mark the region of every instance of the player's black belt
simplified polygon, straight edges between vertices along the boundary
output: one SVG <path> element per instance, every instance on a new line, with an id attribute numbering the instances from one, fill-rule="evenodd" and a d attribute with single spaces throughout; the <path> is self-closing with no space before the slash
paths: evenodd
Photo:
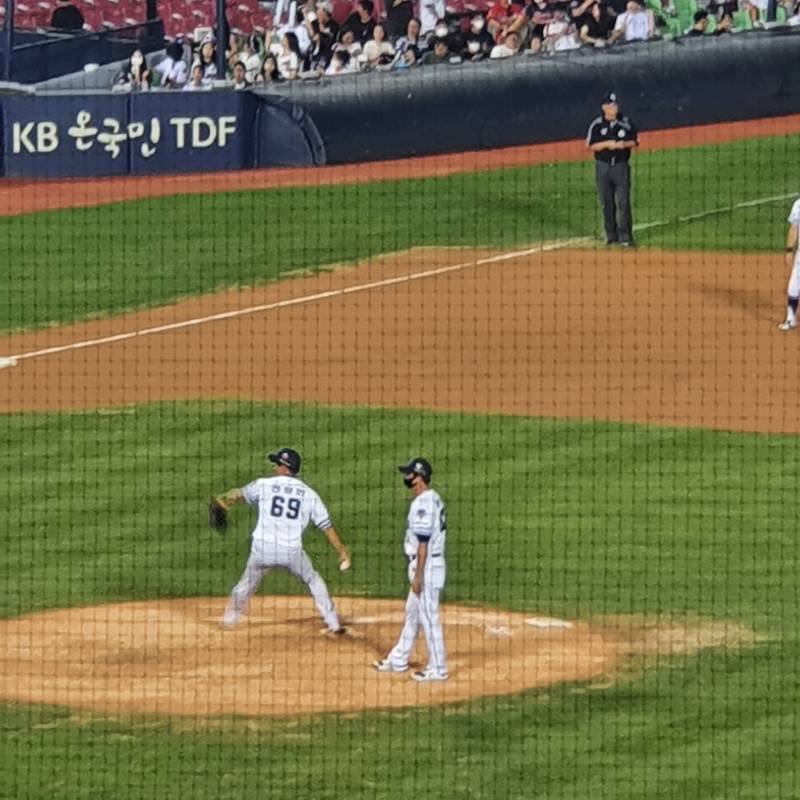
<path id="1" fill-rule="evenodd" d="M 434 558 L 441 557 L 444 555 L 441 553 L 431 553 L 429 557 Z M 409 562 L 414 562 L 417 558 L 416 554 L 415 556 L 408 557 Z"/>

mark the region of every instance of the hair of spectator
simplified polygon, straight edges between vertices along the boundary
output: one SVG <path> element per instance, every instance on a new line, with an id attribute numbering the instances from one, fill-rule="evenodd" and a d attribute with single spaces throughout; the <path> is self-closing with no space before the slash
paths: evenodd
<path id="1" fill-rule="evenodd" d="M 299 57 L 301 56 L 298 39 L 297 35 L 290 31 L 284 34 L 289 49 L 293 52 Z"/>
<path id="2" fill-rule="evenodd" d="M 268 53 L 264 60 L 262 67 L 262 74 L 264 74 L 268 71 L 271 77 L 275 78 L 279 76 L 279 72 L 277 64 L 277 60 L 272 53 Z"/>
<path id="3" fill-rule="evenodd" d="M 708 14 L 707 11 L 701 9 L 694 13 L 694 22 L 697 23 L 708 18 Z"/>
<path id="4" fill-rule="evenodd" d="M 371 16 L 372 16 L 374 9 L 374 3 L 370 0 L 361 0 L 360 5 L 364 12 Z"/>
<path id="5" fill-rule="evenodd" d="M 169 44 L 166 50 L 167 55 L 174 60 L 179 60 L 183 58 L 183 46 L 177 39 Z"/>

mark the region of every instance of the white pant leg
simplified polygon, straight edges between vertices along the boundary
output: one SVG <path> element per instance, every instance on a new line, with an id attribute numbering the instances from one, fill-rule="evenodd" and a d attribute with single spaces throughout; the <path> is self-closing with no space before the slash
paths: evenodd
<path id="1" fill-rule="evenodd" d="M 433 586 L 424 584 L 420 597 L 420 619 L 425 638 L 428 651 L 428 658 L 427 669 L 439 675 L 447 673 L 447 669 L 444 640 L 442 628 L 439 618 L 439 605 L 440 589 Z"/>
<path id="2" fill-rule="evenodd" d="M 794 298 L 800 297 L 800 258 L 795 257 L 788 284 L 787 293 L 789 297 Z"/>
<path id="3" fill-rule="evenodd" d="M 230 626 L 235 625 L 242 615 L 246 613 L 251 598 L 255 593 L 269 568 L 260 558 L 255 557 L 251 554 L 248 560 L 244 571 L 239 581 L 235 586 L 232 591 L 222 619 L 223 625 Z"/>
<path id="4" fill-rule="evenodd" d="M 311 594 L 319 613 L 330 630 L 338 630 L 340 626 L 340 621 L 324 580 L 314 568 L 304 549 L 293 552 L 285 567 L 306 585 Z"/>
<path id="5" fill-rule="evenodd" d="M 393 668 L 398 670 L 406 668 L 420 628 L 420 598 L 413 591 L 409 591 L 405 607 L 405 615 L 404 624 L 398 639 L 387 658 Z"/>

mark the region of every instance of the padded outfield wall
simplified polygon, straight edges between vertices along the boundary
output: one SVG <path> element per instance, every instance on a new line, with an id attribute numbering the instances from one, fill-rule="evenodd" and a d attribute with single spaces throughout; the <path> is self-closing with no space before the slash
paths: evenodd
<path id="1" fill-rule="evenodd" d="M 788 29 L 734 36 L 678 40 L 578 52 L 547 58 L 522 57 L 501 62 L 451 65 L 282 85 L 267 93 L 222 91 L 198 94 L 163 92 L 126 96 L 99 91 L 2 98 L 3 174 L 8 177 L 56 177 L 199 172 L 272 166 L 337 164 L 580 138 L 597 109 L 599 96 L 614 88 L 642 129 L 657 129 L 789 114 L 800 108 L 800 31 Z"/>

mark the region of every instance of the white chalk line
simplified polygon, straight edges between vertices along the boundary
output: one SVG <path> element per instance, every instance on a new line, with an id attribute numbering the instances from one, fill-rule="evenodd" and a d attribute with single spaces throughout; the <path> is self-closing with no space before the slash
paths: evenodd
<path id="1" fill-rule="evenodd" d="M 575 237 L 537 244 L 532 247 L 409 274 L 317 293 L 179 321 L 129 332 L 30 351 L 0 358 L 0 369 L 16 366 L 19 361 L 134 339 L 166 332 L 175 331 L 210 323 L 317 302 L 343 296 L 425 279 L 463 270 L 572 247 L 592 241 L 592 237 Z M 711 216 L 736 210 L 764 205 L 793 198 L 798 194 L 794 192 L 740 202 L 730 206 L 711 209 L 673 219 L 658 220 L 634 225 L 636 231 L 652 229 L 678 223 L 691 222 Z"/>
<path id="2" fill-rule="evenodd" d="M 361 284 L 316 293 L 180 321 L 114 335 L 76 342 L 13 355 L 0 360 L 0 366 L 12 366 L 23 360 L 128 340 L 234 318 L 301 305 L 391 286 L 425 279 L 471 268 L 515 259 L 539 253 L 543 253 L 585 243 L 591 241 L 590 237 L 578 237 L 539 244 L 523 250 L 513 251 L 479 259 Z"/>
<path id="3" fill-rule="evenodd" d="M 711 216 L 745 208 L 755 207 L 798 197 L 798 192 L 793 192 L 784 194 L 744 201 L 729 206 L 705 210 L 704 211 L 671 219 L 660 220 L 644 223 L 634 225 L 634 230 L 645 230 L 677 223 L 683 223 L 696 221 Z"/>

